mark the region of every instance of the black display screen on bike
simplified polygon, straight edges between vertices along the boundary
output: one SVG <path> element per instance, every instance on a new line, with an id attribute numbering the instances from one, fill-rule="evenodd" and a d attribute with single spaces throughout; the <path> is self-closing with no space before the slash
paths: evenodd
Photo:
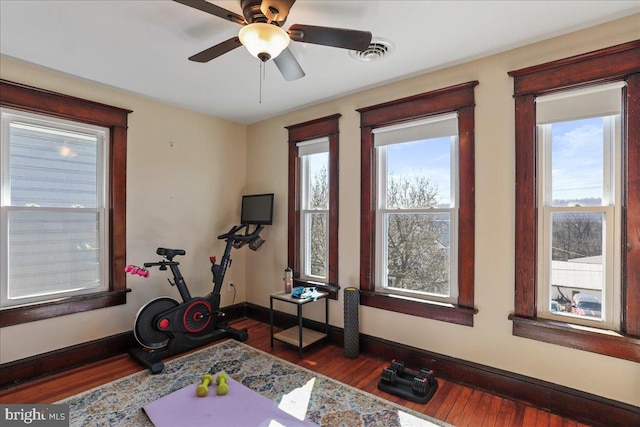
<path id="1" fill-rule="evenodd" d="M 273 217 L 273 209 L 274 193 L 269 194 L 243 195 L 242 199 L 241 218 L 241 224 L 262 225 L 271 225 Z"/>

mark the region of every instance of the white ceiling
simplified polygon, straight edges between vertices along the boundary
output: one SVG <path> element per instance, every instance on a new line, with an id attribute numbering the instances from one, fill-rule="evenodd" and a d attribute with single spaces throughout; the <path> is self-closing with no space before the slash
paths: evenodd
<path id="1" fill-rule="evenodd" d="M 204 64 L 187 61 L 189 56 L 236 35 L 241 26 L 169 0 L 70 0 L 17 1 L 0 0 L 0 53 L 8 56 L 149 97 L 163 102 L 246 124 L 255 122 L 306 106 L 379 85 L 517 47 L 640 12 L 640 0 L 564 1 L 444 1 L 322 1 L 298 0 L 292 8 L 284 28 L 295 23 L 366 30 L 395 43 L 395 51 L 384 60 L 371 62 L 356 61 L 343 49 L 292 42 L 290 48 L 307 74 L 303 79 L 286 82 L 271 61 L 266 64 L 265 78 L 261 83 L 259 62 L 242 47 Z M 241 15 L 240 1 L 210 1 Z"/>

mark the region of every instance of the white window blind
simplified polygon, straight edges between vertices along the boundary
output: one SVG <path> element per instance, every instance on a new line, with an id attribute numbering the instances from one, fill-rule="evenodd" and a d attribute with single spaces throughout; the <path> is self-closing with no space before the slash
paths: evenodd
<path id="1" fill-rule="evenodd" d="M 443 137 L 458 135 L 458 126 L 457 113 L 451 113 L 428 118 L 390 126 L 373 129 L 375 147 L 380 147 L 388 145 Z"/>
<path id="2" fill-rule="evenodd" d="M 622 89 L 626 82 L 617 82 L 606 84 L 541 96 L 536 98 L 536 124 L 544 124 L 562 122 L 597 117 L 621 114 L 622 100 Z"/>
<path id="3" fill-rule="evenodd" d="M 79 133 L 63 132 L 55 129 L 14 122 L 10 124 L 10 148 L 9 158 L 11 206 L 35 206 L 96 208 L 98 204 L 99 189 L 98 184 L 98 136 Z"/>
<path id="4" fill-rule="evenodd" d="M 298 151 L 298 156 L 301 157 L 309 155 L 316 154 L 329 151 L 329 138 L 319 138 L 316 139 L 300 142 L 296 144 Z"/>

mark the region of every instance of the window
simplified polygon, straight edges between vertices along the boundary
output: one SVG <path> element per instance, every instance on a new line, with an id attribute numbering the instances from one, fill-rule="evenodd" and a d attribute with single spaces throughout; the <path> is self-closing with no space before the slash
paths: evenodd
<path id="1" fill-rule="evenodd" d="M 479 82 L 474 81 L 452 87 L 360 109 L 362 136 L 361 201 L 361 271 L 360 286 L 361 304 L 402 313 L 472 326 L 474 313 L 474 210 L 474 88 Z"/>
<path id="2" fill-rule="evenodd" d="M 539 235 L 539 252 L 538 311 L 540 315 L 569 322 L 615 329 L 620 328 L 620 265 L 621 211 L 620 207 L 621 157 L 621 103 L 623 83 L 596 85 L 580 90 L 571 90 L 538 97 L 536 101 L 537 130 L 540 171 L 538 178 L 540 215 L 538 219 Z"/>
<path id="3" fill-rule="evenodd" d="M 515 308 L 511 318 L 515 335 L 634 361 L 640 361 L 640 332 L 640 236 L 637 232 L 640 226 L 640 171 L 635 165 L 640 164 L 640 108 L 634 100 L 640 96 L 640 42 L 637 41 L 570 58 L 510 72 L 514 78 L 516 113 L 516 225 Z"/>
<path id="4" fill-rule="evenodd" d="M 293 268 L 295 285 L 319 285 L 330 291 L 331 298 L 337 298 L 338 280 L 338 124 L 339 114 L 287 127 L 289 134 L 289 148 L 288 255 L 289 266 Z"/>
<path id="5" fill-rule="evenodd" d="M 376 161 L 377 188 L 376 245 L 376 277 L 377 289 L 397 294 L 457 303 L 456 265 L 457 261 L 457 174 L 458 130 L 457 115 L 450 114 L 394 126 L 373 129 Z"/>
<path id="6" fill-rule="evenodd" d="M 326 282 L 328 277 L 328 240 L 329 186 L 328 168 L 329 164 L 329 139 L 324 139 L 297 143 L 300 160 L 301 207 L 300 212 L 300 243 L 302 266 L 300 278 L 304 280 Z"/>
<path id="7" fill-rule="evenodd" d="M 108 221 L 105 198 L 104 160 L 107 154 L 108 129 L 4 109 L 2 113 L 2 170 L 2 234 L 7 237 L 2 240 L 2 260 L 8 268 L 3 268 L 1 302 L 2 308 L 49 300 L 72 295 L 106 290 L 105 274 L 107 239 L 104 226 Z"/>
<path id="8" fill-rule="evenodd" d="M 124 274 L 125 242 L 126 154 L 126 121 L 129 111 L 45 91 L 1 80 L 2 134 L 0 157 L 2 168 L 1 182 L 0 263 L 2 267 L 0 277 L 0 325 L 4 326 L 124 303 L 126 291 Z"/>

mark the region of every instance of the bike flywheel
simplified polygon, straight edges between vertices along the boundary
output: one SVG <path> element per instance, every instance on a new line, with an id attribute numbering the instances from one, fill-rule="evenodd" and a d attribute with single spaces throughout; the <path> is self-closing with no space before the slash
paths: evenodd
<path id="1" fill-rule="evenodd" d="M 143 346 L 150 349 L 157 349 L 165 347 L 169 343 L 170 336 L 168 333 L 160 331 L 154 326 L 154 320 L 156 316 L 166 311 L 179 305 L 177 300 L 167 297 L 160 297 L 149 302 L 138 311 L 134 326 L 134 335 L 137 341 Z"/>

